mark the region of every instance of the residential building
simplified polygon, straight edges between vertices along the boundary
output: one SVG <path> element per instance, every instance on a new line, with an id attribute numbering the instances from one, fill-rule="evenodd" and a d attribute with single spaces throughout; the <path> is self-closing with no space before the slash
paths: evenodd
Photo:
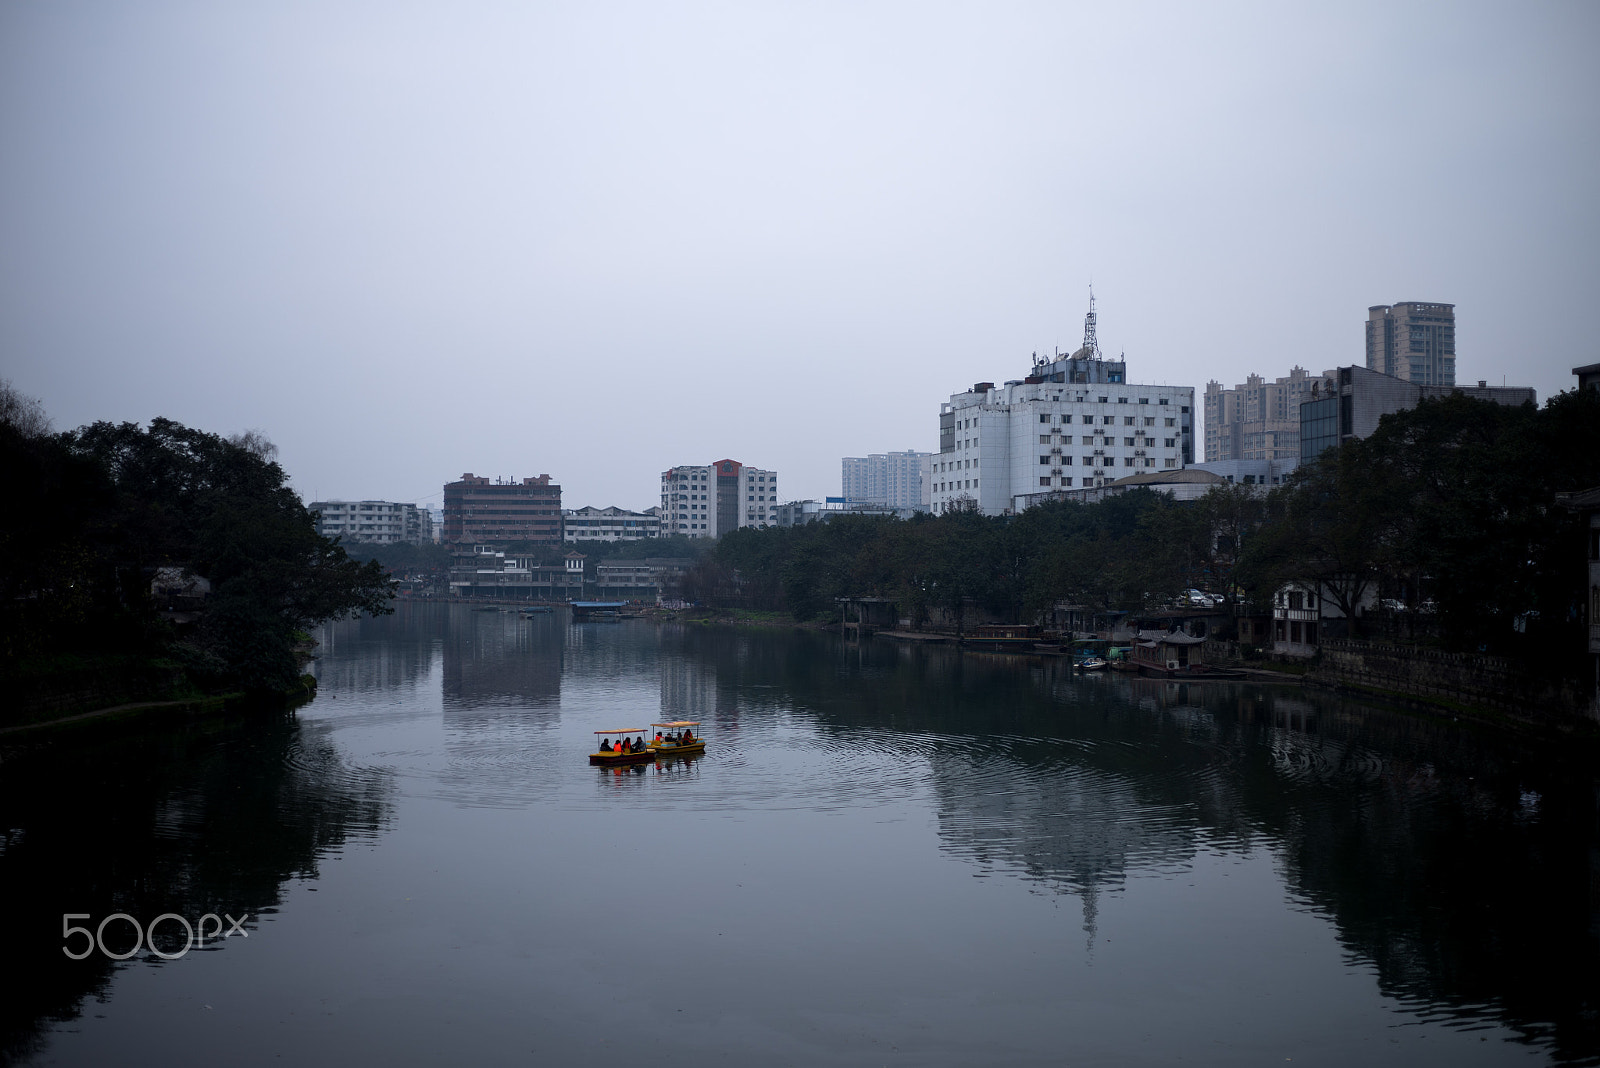
<path id="1" fill-rule="evenodd" d="M 711 465 L 674 467 L 662 472 L 660 516 L 662 534 L 715 539 L 728 531 L 744 527 L 764 528 L 775 524 L 778 501 L 777 472 L 756 468 L 725 458 Z"/>
<path id="2" fill-rule="evenodd" d="M 597 541 L 630 541 L 659 537 L 661 523 L 659 509 L 653 508 L 643 512 L 634 512 L 611 506 L 604 508 L 587 507 L 562 511 L 563 537 L 566 542 Z"/>
<path id="3" fill-rule="evenodd" d="M 781 503 L 774 513 L 774 522 L 776 526 L 791 527 L 818 521 L 827 518 L 823 503 L 815 500 L 808 499 Z"/>
<path id="4" fill-rule="evenodd" d="M 1573 368 L 1572 372 L 1578 379 L 1578 388 L 1600 390 L 1600 363 Z"/>
<path id="5" fill-rule="evenodd" d="M 670 591 L 695 562 L 689 558 L 648 558 L 644 559 L 614 559 L 596 566 L 594 594 L 601 600 L 659 600 L 663 594 Z"/>
<path id="6" fill-rule="evenodd" d="M 1365 327 L 1366 369 L 1418 385 L 1449 387 L 1455 385 L 1455 321 L 1452 303 L 1406 302 L 1400 304 L 1371 306 Z"/>
<path id="7" fill-rule="evenodd" d="M 1275 655 L 1301 657 L 1314 655 L 1323 640 L 1349 637 L 1350 621 L 1322 584 L 1312 580 L 1288 582 L 1275 593 L 1273 602 L 1272 647 Z M 1358 616 L 1366 615 L 1377 602 L 1375 587 L 1365 588 L 1353 606 Z"/>
<path id="8" fill-rule="evenodd" d="M 1485 381 L 1479 381 L 1476 387 L 1422 385 L 1353 365 L 1336 369 L 1312 391 L 1300 405 L 1301 435 L 1301 463 L 1313 460 L 1328 448 L 1346 441 L 1371 436 L 1383 415 L 1413 408 L 1424 397 L 1442 398 L 1456 393 L 1511 406 L 1536 402 L 1536 391 L 1530 387 L 1489 387 Z"/>
<path id="9" fill-rule="evenodd" d="M 370 500 L 364 501 L 347 501 L 332 500 L 313 502 L 308 505 L 308 510 L 315 513 L 318 533 L 328 537 L 337 537 L 348 543 L 390 544 L 401 543 L 421 544 L 434 541 L 432 517 L 428 510 L 409 503 Z"/>
<path id="10" fill-rule="evenodd" d="M 842 495 L 848 502 L 884 506 L 888 508 L 927 511 L 931 502 L 932 465 L 935 457 L 932 453 L 909 450 L 861 457 L 846 457 L 842 459 Z"/>
<path id="11" fill-rule="evenodd" d="M 455 546 L 502 546 L 523 542 L 559 544 L 561 540 L 561 487 L 551 482 L 548 474 L 516 481 L 478 477 L 468 472 L 460 480 L 444 485 L 444 541 Z"/>
<path id="12" fill-rule="evenodd" d="M 933 463 L 932 510 L 937 513 L 973 508 L 990 515 L 1011 513 L 1074 488 L 1098 488 L 1127 475 L 1183 468 L 1194 459 L 1192 435 L 1194 391 L 1192 387 L 1129 384 L 1124 360 L 1103 359 L 1095 338 L 1095 315 L 1092 297 L 1082 348 L 1071 354 L 1035 359 L 1030 375 L 997 388 L 992 382 L 980 382 L 940 406 L 940 450 Z"/>
<path id="13" fill-rule="evenodd" d="M 1317 376 L 1296 365 L 1287 376 L 1268 382 L 1259 375 L 1250 374 L 1245 383 L 1226 390 L 1215 379 L 1207 384 L 1204 399 L 1204 455 L 1207 462 L 1233 460 L 1299 461 L 1299 404 L 1315 385 L 1329 375 Z"/>
<path id="14" fill-rule="evenodd" d="M 584 579 L 583 554 L 570 554 L 563 565 L 540 564 L 537 556 L 510 555 L 486 544 L 468 546 L 457 543 L 450 572 L 449 584 L 451 594 L 458 597 L 503 600 L 562 601 L 582 596 Z"/>

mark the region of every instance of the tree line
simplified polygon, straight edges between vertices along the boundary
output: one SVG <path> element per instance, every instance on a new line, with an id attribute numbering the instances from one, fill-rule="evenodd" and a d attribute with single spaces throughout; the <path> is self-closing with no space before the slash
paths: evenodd
<path id="1" fill-rule="evenodd" d="M 1600 485 L 1600 393 L 1573 390 L 1553 397 L 1544 408 L 1504 406 L 1455 394 L 1383 418 L 1375 434 L 1330 450 L 1266 493 L 1244 485 L 1219 485 L 1197 501 L 1179 502 L 1162 493 L 1140 488 L 1093 503 L 1050 500 L 1015 515 L 990 517 L 967 511 L 899 519 L 845 515 L 805 526 L 731 531 L 683 580 L 684 597 L 718 606 L 787 611 L 800 621 L 833 613 L 837 596 L 877 596 L 896 600 L 900 615 L 921 623 L 936 609 L 957 620 L 974 608 L 1022 623 L 1061 601 L 1097 610 L 1157 613 L 1194 587 L 1218 593 L 1242 613 L 1269 613 L 1276 591 L 1297 580 L 1318 588 L 1362 629 L 1357 607 L 1377 598 L 1431 614 L 1438 642 L 1450 649 L 1532 653 L 1543 645 L 1570 660 L 1580 648 L 1586 604 L 1585 519 L 1559 506 L 1557 494 Z"/>
<path id="2" fill-rule="evenodd" d="M 353 561 L 337 543 L 316 533 L 312 517 L 290 488 L 270 442 L 256 432 L 227 438 L 157 417 L 147 425 L 100 422 L 64 433 L 52 433 L 38 404 L 0 383 L 0 486 L 9 506 L 0 525 L 0 665 L 13 678 L 66 653 L 88 657 L 111 655 L 163 661 L 202 690 L 281 691 L 293 684 L 301 671 L 296 646 L 316 623 L 357 613 L 389 612 L 393 586 L 378 564 Z M 159 575 L 203 575 L 211 590 L 187 627 L 174 623 L 152 586 Z"/>

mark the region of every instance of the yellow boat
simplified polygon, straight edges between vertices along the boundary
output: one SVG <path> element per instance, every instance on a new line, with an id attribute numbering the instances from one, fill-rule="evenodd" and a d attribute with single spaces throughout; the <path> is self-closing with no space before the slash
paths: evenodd
<path id="1" fill-rule="evenodd" d="M 650 743 L 652 750 L 661 758 L 699 755 L 705 752 L 705 741 L 699 730 L 701 723 L 697 721 L 669 721 L 650 724 L 656 739 Z"/>
<path id="2" fill-rule="evenodd" d="M 606 766 L 648 763 L 656 759 L 655 750 L 645 745 L 635 748 L 630 745 L 626 752 L 622 747 L 623 741 L 633 738 L 644 739 L 648 733 L 640 729 L 629 729 L 625 730 L 603 730 L 593 732 L 598 736 L 619 736 L 614 748 L 609 737 L 603 737 L 600 749 L 589 756 L 590 765 Z"/>

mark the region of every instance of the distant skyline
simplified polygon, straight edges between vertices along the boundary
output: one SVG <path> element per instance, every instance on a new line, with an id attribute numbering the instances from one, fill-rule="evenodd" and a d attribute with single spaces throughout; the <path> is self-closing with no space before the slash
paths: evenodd
<path id="1" fill-rule="evenodd" d="M 1455 304 L 1458 382 L 1534 386 L 1541 401 L 1576 384 L 1569 369 L 1599 360 L 1590 309 L 1600 285 L 1600 7 L 1590 3 L 1343 4 L 1316 10 L 1269 4 L 454 4 L 450 5 L 15 2 L 0 8 L 0 376 L 43 401 L 57 427 L 167 416 L 216 433 L 264 430 L 304 498 L 440 502 L 443 484 L 465 473 L 519 478 L 549 472 L 566 506 L 650 507 L 663 468 L 729 458 L 781 472 L 785 500 L 838 494 L 841 457 L 937 448 L 938 405 L 975 382 L 1023 377 L 1033 353 L 1076 348 L 1092 280 L 1103 351 L 1126 356 L 1130 381 L 1195 387 L 1363 363 L 1367 307 L 1416 300 Z"/>

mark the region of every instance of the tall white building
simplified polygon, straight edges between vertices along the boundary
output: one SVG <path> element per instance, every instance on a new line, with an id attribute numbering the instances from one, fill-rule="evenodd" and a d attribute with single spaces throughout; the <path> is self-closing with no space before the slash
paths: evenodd
<path id="1" fill-rule="evenodd" d="M 842 459 L 842 496 L 850 503 L 882 505 L 889 508 L 927 511 L 931 503 L 931 477 L 934 454 L 908 450 L 864 457 L 846 457 Z"/>
<path id="2" fill-rule="evenodd" d="M 426 543 L 434 540 L 433 518 L 430 512 L 413 504 L 382 501 L 320 501 L 310 503 L 307 509 L 317 514 L 317 531 L 325 536 L 342 538 L 346 542 L 389 544 L 396 543 Z"/>
<path id="3" fill-rule="evenodd" d="M 777 473 L 726 459 L 707 466 L 677 466 L 661 473 L 661 536 L 716 537 L 740 527 L 764 528 L 776 524 L 778 495 Z"/>
<path id="4" fill-rule="evenodd" d="M 939 513 L 968 507 L 992 515 L 1019 511 L 1068 489 L 1100 487 L 1127 475 L 1182 468 L 1193 460 L 1193 387 L 1128 384 L 1125 361 L 1102 359 L 1095 337 L 1095 315 L 1092 297 L 1083 347 L 1071 355 L 1035 359 L 1031 374 L 998 387 L 983 381 L 940 406 L 940 451 L 933 461 L 932 510 Z"/>

